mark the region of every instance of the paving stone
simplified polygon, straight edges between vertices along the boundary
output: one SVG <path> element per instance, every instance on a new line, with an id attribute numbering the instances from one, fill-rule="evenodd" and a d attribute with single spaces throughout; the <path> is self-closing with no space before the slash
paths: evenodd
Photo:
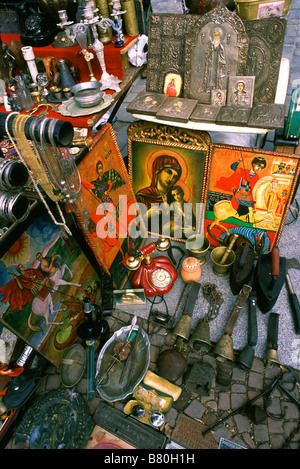
<path id="1" fill-rule="evenodd" d="M 47 379 L 46 388 L 47 391 L 52 390 L 59 389 L 61 384 L 61 382 L 60 375 L 49 375 Z"/>
<path id="2" fill-rule="evenodd" d="M 283 436 L 278 434 L 274 435 L 271 434 L 270 437 L 270 445 L 272 449 L 281 449 L 283 446 L 285 442 L 285 440 Z"/>
<path id="3" fill-rule="evenodd" d="M 247 375 L 246 371 L 243 370 L 237 367 L 234 367 L 232 373 L 232 380 L 234 381 L 238 381 L 245 382 L 246 380 Z"/>
<path id="4" fill-rule="evenodd" d="M 219 409 L 222 410 L 229 410 L 230 408 L 230 397 L 228 393 L 222 392 L 219 395 Z"/>
<path id="5" fill-rule="evenodd" d="M 238 414 L 234 416 L 235 424 L 236 422 L 237 428 L 239 433 L 248 432 L 252 429 L 250 427 L 250 422 L 249 418 L 241 414 Z"/>
<path id="6" fill-rule="evenodd" d="M 200 419 L 202 416 L 206 409 L 204 405 L 196 399 L 195 399 L 185 408 L 184 413 L 189 416 L 196 419 Z"/>
<path id="7" fill-rule="evenodd" d="M 234 436 L 231 441 L 245 448 L 245 444 L 244 440 L 240 437 L 238 436 Z"/>
<path id="8" fill-rule="evenodd" d="M 231 395 L 231 409 L 234 410 L 238 409 L 241 405 L 245 404 L 247 400 L 243 394 L 239 394 L 233 393 Z"/>
<path id="9" fill-rule="evenodd" d="M 217 402 L 215 401 L 211 401 L 211 400 L 206 403 L 207 407 L 211 408 L 213 411 L 217 412 L 218 408 Z"/>
<path id="10" fill-rule="evenodd" d="M 170 426 L 174 428 L 176 424 L 176 420 L 178 416 L 178 412 L 173 408 L 171 408 L 165 415 L 165 420 L 167 424 L 168 422 Z"/>
<path id="11" fill-rule="evenodd" d="M 151 336 L 150 343 L 152 345 L 160 347 L 163 345 L 164 341 L 164 337 L 160 335 L 156 334 L 155 334 Z"/>
<path id="12" fill-rule="evenodd" d="M 263 375 L 259 373 L 250 371 L 252 372 L 249 373 L 248 386 L 251 387 L 261 390 L 263 389 Z"/>
<path id="13" fill-rule="evenodd" d="M 236 383 L 231 386 L 231 392 L 236 393 L 243 393 L 245 394 L 247 390 L 247 387 L 246 386 L 241 384 L 236 384 Z"/>
<path id="14" fill-rule="evenodd" d="M 257 446 L 256 445 L 253 439 L 249 433 L 245 432 L 242 435 L 244 441 L 248 448 L 253 449 Z"/>
<path id="15" fill-rule="evenodd" d="M 210 355 L 209 356 L 208 354 L 203 356 L 203 362 L 210 364 L 215 370 L 216 368 L 216 358 L 214 356 Z"/>
<path id="16" fill-rule="evenodd" d="M 265 442 L 269 440 L 269 437 L 268 428 L 266 424 L 256 424 L 258 425 L 253 425 L 254 435 L 255 439 L 258 443 Z"/>
<path id="17" fill-rule="evenodd" d="M 257 449 L 270 449 L 270 447 L 269 443 L 262 443 L 264 444 L 259 444 L 257 445 Z"/>
<path id="18" fill-rule="evenodd" d="M 282 413 L 281 401 L 279 398 L 275 397 L 270 399 L 270 402 L 268 406 L 268 411 L 270 414 L 274 414 L 280 416 Z"/>
<path id="19" fill-rule="evenodd" d="M 263 361 L 257 358 L 254 358 L 253 363 L 251 369 L 251 371 L 254 371 L 259 373 L 263 373 L 265 368 L 264 363 Z"/>
<path id="20" fill-rule="evenodd" d="M 157 361 L 158 356 L 160 352 L 159 348 L 155 346 L 152 345 L 150 348 L 150 361 L 156 363 Z"/>
<path id="21" fill-rule="evenodd" d="M 96 397 L 93 397 L 92 401 L 88 402 L 89 413 L 93 416 L 99 406 L 100 403 L 102 399 L 100 397 L 94 396 Z M 122 410 L 124 406 L 122 403 Z"/>
<path id="22" fill-rule="evenodd" d="M 232 432 L 225 427 L 225 426 L 222 425 L 218 428 L 217 428 L 213 434 L 214 439 L 219 443 L 221 437 L 229 440 L 232 438 Z"/>
<path id="23" fill-rule="evenodd" d="M 271 433 L 282 433 L 283 431 L 283 421 L 279 420 L 271 419 L 273 418 L 268 418 L 267 422 L 269 431 Z"/>
<path id="24" fill-rule="evenodd" d="M 290 402 L 286 402 L 282 405 L 285 409 L 285 418 L 288 419 L 294 418 L 295 419 L 299 419 L 299 410 L 295 404 Z"/>

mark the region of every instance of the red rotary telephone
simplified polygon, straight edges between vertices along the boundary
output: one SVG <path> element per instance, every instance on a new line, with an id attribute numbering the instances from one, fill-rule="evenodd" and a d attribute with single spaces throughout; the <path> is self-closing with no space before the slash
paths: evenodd
<path id="1" fill-rule="evenodd" d="M 176 268 L 172 264 L 169 258 L 162 256 L 151 258 L 149 255 L 157 249 L 160 251 L 166 251 L 170 246 L 169 241 L 163 238 L 154 243 L 154 242 L 147 245 L 139 251 L 137 255 L 129 257 L 126 264 L 128 270 L 134 271 L 134 272 L 130 279 L 131 285 L 135 288 L 144 288 L 146 298 L 164 294 L 171 290 L 178 275 Z"/>

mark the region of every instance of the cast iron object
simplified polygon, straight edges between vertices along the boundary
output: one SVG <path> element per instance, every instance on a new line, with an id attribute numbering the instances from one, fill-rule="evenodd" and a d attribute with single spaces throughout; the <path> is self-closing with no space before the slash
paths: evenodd
<path id="1" fill-rule="evenodd" d="M 253 405 L 246 409 L 245 414 L 253 423 L 258 424 L 259 424 L 266 420 L 267 416 L 267 415 L 266 411 L 257 405 Z"/>
<path id="2" fill-rule="evenodd" d="M 286 277 L 286 259 L 279 256 L 279 250 L 277 246 L 274 246 L 272 252 L 266 255 L 260 256 L 257 268 L 258 269 L 257 276 L 257 304 L 262 313 L 266 313 L 270 311 L 275 304 L 280 293 Z"/>
<path id="3" fill-rule="evenodd" d="M 249 243 L 246 243 L 243 250 L 236 251 L 236 259 L 231 268 L 230 273 L 230 287 L 233 294 L 236 295 L 238 294 L 244 284 L 248 284 L 249 280 L 251 277 L 255 259 L 255 253 L 249 250 L 250 246 Z"/>

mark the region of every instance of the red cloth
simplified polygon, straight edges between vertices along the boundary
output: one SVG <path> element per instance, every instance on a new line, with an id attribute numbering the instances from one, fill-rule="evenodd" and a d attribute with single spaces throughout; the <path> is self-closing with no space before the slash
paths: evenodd
<path id="1" fill-rule="evenodd" d="M 52 57 L 68 59 L 73 65 L 78 67 L 80 71 L 80 76 L 81 82 L 89 81 L 89 72 L 87 64 L 82 53 L 79 45 L 68 48 L 55 48 L 51 45 L 43 47 L 33 47 L 35 58 L 44 57 Z M 124 73 L 122 65 L 121 54 L 122 48 L 116 48 L 113 43 L 111 43 L 104 46 L 104 54 L 106 69 L 107 72 L 115 76 L 121 80 L 124 78 Z M 47 116 L 53 118 L 60 120 L 68 120 L 75 127 L 87 127 L 87 120 L 92 116 L 82 116 L 75 118 L 67 116 L 63 116 L 50 110 Z M 93 73 L 100 82 L 102 73 L 100 65 L 94 50 L 88 50 L 93 53 L 94 57 L 91 62 Z M 20 35 L 16 34 L 1 34 L 1 40 L 9 46 L 12 39 L 20 42 Z M 125 43 L 124 47 L 127 47 L 129 43 L 135 39 L 135 37 L 126 37 L 127 41 Z M 112 94 L 115 92 L 111 90 L 105 90 L 105 94 Z M 0 112 L 5 112 L 4 106 L 0 106 Z"/>

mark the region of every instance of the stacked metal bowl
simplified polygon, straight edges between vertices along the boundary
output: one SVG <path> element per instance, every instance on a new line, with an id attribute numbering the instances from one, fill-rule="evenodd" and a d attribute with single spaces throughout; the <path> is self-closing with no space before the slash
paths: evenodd
<path id="1" fill-rule="evenodd" d="M 100 103 L 103 97 L 103 93 L 101 90 L 101 86 L 102 86 L 101 82 L 95 81 L 88 81 L 90 82 L 85 82 L 74 85 L 71 89 L 72 94 L 73 93 L 76 104 L 80 107 L 84 108 L 88 108 L 96 106 Z"/>

